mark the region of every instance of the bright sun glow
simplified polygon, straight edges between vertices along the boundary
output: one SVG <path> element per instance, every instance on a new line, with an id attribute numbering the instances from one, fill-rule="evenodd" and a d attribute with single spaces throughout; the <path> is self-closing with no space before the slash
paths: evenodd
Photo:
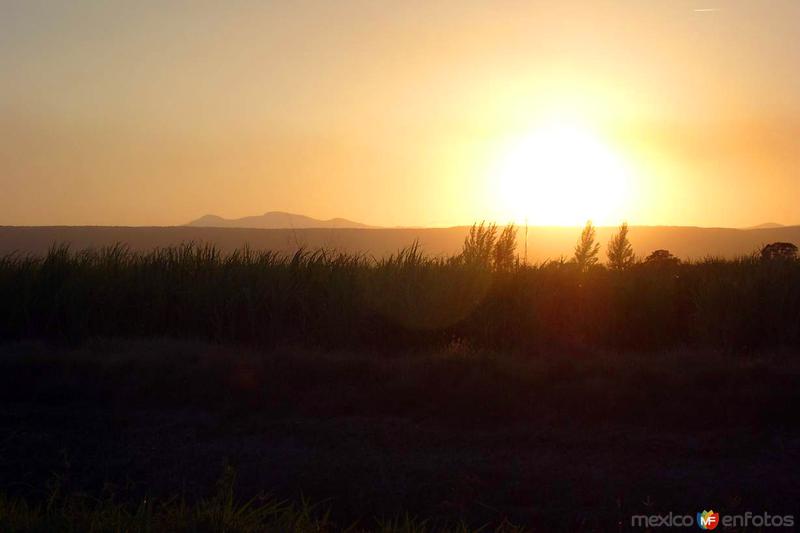
<path id="1" fill-rule="evenodd" d="M 508 144 L 498 157 L 490 176 L 492 187 L 499 195 L 498 202 L 502 213 L 519 223 L 529 222 L 534 225 L 579 225 L 589 219 L 600 225 L 615 224 L 625 218 L 630 182 L 629 173 L 622 158 L 591 129 L 579 123 L 567 122 L 554 122 L 537 128 L 529 134 Z"/>

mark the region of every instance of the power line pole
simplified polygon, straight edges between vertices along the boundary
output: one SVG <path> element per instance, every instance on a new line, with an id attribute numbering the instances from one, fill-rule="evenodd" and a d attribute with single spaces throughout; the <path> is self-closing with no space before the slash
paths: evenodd
<path id="1" fill-rule="evenodd" d="M 525 221 L 525 235 L 524 240 L 525 238 L 524 247 L 524 264 L 527 265 L 528 253 L 528 219 L 526 216 Z"/>

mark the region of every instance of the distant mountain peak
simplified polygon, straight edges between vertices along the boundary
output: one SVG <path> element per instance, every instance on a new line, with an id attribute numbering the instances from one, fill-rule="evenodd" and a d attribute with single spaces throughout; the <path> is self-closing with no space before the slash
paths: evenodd
<path id="1" fill-rule="evenodd" d="M 194 221 L 193 222 L 203 221 L 220 220 L 225 220 L 220 217 L 216 215 L 210 214 L 206 214 Z"/>
<path id="2" fill-rule="evenodd" d="M 778 223 L 772 222 L 766 222 L 768 223 L 764 223 L 746 228 L 747 229 L 767 229 L 784 227 L 784 225 Z"/>
<path id="3" fill-rule="evenodd" d="M 303 215 L 279 211 L 268 211 L 261 215 L 244 217 L 236 219 L 226 219 L 210 213 L 186 224 L 186 226 L 199 227 L 214 227 L 272 229 L 295 229 L 318 228 L 368 228 L 372 226 L 342 218 L 334 218 L 327 220 L 317 219 Z"/>

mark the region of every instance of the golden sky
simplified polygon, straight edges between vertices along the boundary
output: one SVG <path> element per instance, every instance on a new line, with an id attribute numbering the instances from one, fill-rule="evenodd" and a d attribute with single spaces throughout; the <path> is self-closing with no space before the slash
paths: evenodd
<path id="1" fill-rule="evenodd" d="M 324 219 L 339 216 L 377 225 L 457 225 L 483 219 L 530 221 L 539 224 L 577 224 L 590 217 L 599 223 L 744 226 L 765 222 L 800 223 L 800 2 L 794 0 L 624 1 L 299 1 L 71 2 L 13 0 L 0 4 L 0 224 L 173 225 L 210 213 L 232 218 L 281 209 Z"/>

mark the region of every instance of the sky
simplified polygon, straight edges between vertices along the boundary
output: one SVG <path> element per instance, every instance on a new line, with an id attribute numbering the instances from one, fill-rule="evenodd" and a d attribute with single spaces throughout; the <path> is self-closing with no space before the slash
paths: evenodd
<path id="1" fill-rule="evenodd" d="M 568 225 L 592 218 L 599 224 L 693 225 L 743 227 L 768 222 L 800 225 L 800 2 L 793 0 L 469 1 L 253 1 L 117 2 L 0 0 L 0 225 L 176 225 L 211 213 L 232 219 L 279 209 L 321 218 L 341 217 L 384 226 L 449 226 L 482 219 Z"/>

